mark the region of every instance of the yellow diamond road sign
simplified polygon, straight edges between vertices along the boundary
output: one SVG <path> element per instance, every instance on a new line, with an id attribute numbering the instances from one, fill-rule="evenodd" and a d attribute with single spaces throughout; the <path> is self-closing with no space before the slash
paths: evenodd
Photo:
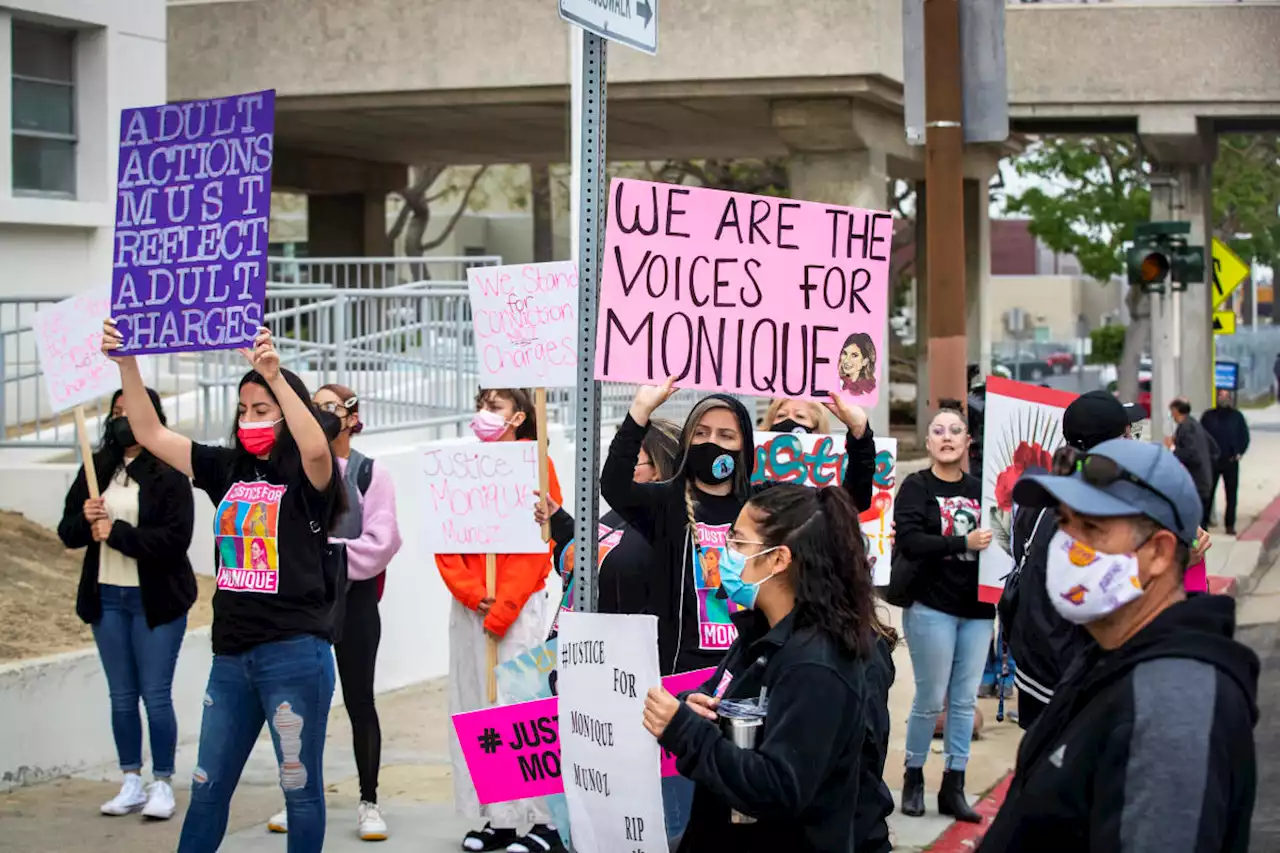
<path id="1" fill-rule="evenodd" d="M 1250 273 L 1250 267 L 1239 258 L 1226 244 L 1215 238 L 1212 242 L 1213 276 L 1213 307 L 1216 311 L 1225 303 L 1231 294 Z"/>
<path id="2" fill-rule="evenodd" d="M 1215 335 L 1235 335 L 1236 317 L 1235 312 L 1229 311 L 1219 311 L 1214 313 L 1213 320 L 1213 331 Z"/>

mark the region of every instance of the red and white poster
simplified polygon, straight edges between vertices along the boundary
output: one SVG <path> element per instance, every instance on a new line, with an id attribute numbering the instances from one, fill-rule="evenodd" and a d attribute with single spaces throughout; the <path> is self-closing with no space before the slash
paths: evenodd
<path id="1" fill-rule="evenodd" d="M 1063 443 L 1062 419 L 1065 408 L 1078 396 L 1073 393 L 1016 382 L 994 376 L 988 378 L 984 421 L 981 526 L 993 530 L 993 542 L 979 556 L 979 601 L 998 603 L 1006 579 L 1015 567 L 1010 545 L 1014 509 L 1012 490 L 1018 479 L 1027 473 L 1050 473 L 1054 451 Z"/>

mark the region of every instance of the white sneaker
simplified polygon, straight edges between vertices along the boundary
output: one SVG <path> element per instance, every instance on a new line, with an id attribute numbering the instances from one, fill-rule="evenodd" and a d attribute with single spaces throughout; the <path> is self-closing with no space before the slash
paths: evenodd
<path id="1" fill-rule="evenodd" d="M 358 808 L 357 816 L 359 837 L 365 841 L 382 841 L 388 838 L 388 829 L 379 807 L 377 804 L 361 801 Z"/>
<path id="2" fill-rule="evenodd" d="M 101 806 L 102 814 L 112 816 L 121 816 L 136 812 L 142 809 L 148 800 L 140 774 L 126 772 L 121 790 L 114 798 Z"/>
<path id="3" fill-rule="evenodd" d="M 282 810 L 271 818 L 267 824 L 267 828 L 271 833 L 288 833 L 287 810 Z"/>
<path id="4" fill-rule="evenodd" d="M 156 780 L 147 787 L 147 801 L 142 813 L 144 817 L 159 820 L 167 820 L 171 818 L 177 809 L 173 791 L 169 783 L 163 780 Z"/>

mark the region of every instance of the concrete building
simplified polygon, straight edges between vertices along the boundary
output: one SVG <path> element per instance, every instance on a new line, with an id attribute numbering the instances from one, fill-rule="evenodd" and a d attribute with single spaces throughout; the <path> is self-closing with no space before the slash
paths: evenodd
<path id="1" fill-rule="evenodd" d="M 0 0 L 0 185 L 0 296 L 78 293 L 109 276 L 114 221 L 119 115 L 123 108 L 166 101 L 166 0 Z"/>

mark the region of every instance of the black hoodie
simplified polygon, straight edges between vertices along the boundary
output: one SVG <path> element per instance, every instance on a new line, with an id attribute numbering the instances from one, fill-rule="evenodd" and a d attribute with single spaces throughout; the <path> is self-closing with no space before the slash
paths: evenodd
<path id="1" fill-rule="evenodd" d="M 1120 648 L 1108 652 L 1094 646 L 1079 656 L 1068 670 L 1051 703 L 1021 742 L 1014 779 L 1004 804 L 981 844 L 980 853 L 1140 853 L 1247 853 L 1256 782 L 1255 749 L 1252 730 L 1257 719 L 1256 692 L 1259 664 L 1256 654 L 1233 639 L 1235 600 L 1219 596 L 1200 596 L 1173 604 Z"/>
<path id="2" fill-rule="evenodd" d="M 718 725 L 699 716 L 682 702 L 659 742 L 677 756 L 677 770 L 697 784 L 689 822 L 679 846 L 680 853 L 721 849 L 744 853 L 817 853 L 860 853 L 881 848 L 860 841 L 863 819 L 849 804 L 863 805 L 859 789 L 865 783 L 866 719 L 872 703 L 869 671 L 875 664 L 843 651 L 829 634 L 814 627 L 797 627 L 794 611 L 771 628 L 759 612 L 738 612 L 732 618 L 743 634 L 715 674 L 696 691 L 732 700 L 755 699 L 767 687 L 768 712 L 754 749 L 741 749 L 725 738 Z M 758 819 L 756 823 L 730 823 L 731 807 Z"/>
<path id="3" fill-rule="evenodd" d="M 613 510 L 650 545 L 654 557 L 644 612 L 659 617 L 659 660 L 663 675 L 717 666 L 738 633 L 728 618 L 729 602 L 718 596 L 718 558 L 723 551 L 723 537 L 754 490 L 748 485 L 722 497 L 698 492 L 694 518 L 705 541 L 696 553 L 689 533 L 685 491 L 688 474 L 683 454 L 676 462 L 676 476 L 669 481 L 641 484 L 633 482 L 634 469 L 648 426 L 639 426 L 628 414 L 613 439 L 600 477 L 601 496 Z M 843 485 L 861 511 L 869 507 L 875 466 L 874 434 L 869 425 L 861 438 L 846 437 L 846 450 L 849 456 Z M 743 439 L 743 449 L 735 457 L 744 474 L 735 481 L 748 484 L 756 461 L 752 420 L 746 408 L 732 396 L 715 394 L 710 397 L 724 402 L 736 416 Z M 685 422 L 679 445 L 687 449 L 695 424 Z"/>
<path id="4" fill-rule="evenodd" d="M 634 470 L 648 425 L 640 426 L 628 415 L 613 438 L 600 478 L 601 497 L 650 544 L 656 559 L 645 612 L 659 617 L 659 661 L 664 675 L 717 666 L 738 633 L 729 620 L 729 602 L 715 597 L 719 584 L 718 567 L 728 529 L 751 494 L 749 482 L 755 463 L 754 432 L 748 410 L 732 396 L 709 395 L 723 402 L 736 416 L 743 439 L 742 448 L 735 455 L 735 489 L 725 497 L 696 492 L 695 519 L 701 541 L 695 552 L 689 530 L 685 491 L 689 474 L 684 453 L 677 461 L 675 478 L 665 482 L 638 484 L 633 482 Z M 680 439 L 680 448 L 688 448 L 694 424 L 686 423 Z"/>

